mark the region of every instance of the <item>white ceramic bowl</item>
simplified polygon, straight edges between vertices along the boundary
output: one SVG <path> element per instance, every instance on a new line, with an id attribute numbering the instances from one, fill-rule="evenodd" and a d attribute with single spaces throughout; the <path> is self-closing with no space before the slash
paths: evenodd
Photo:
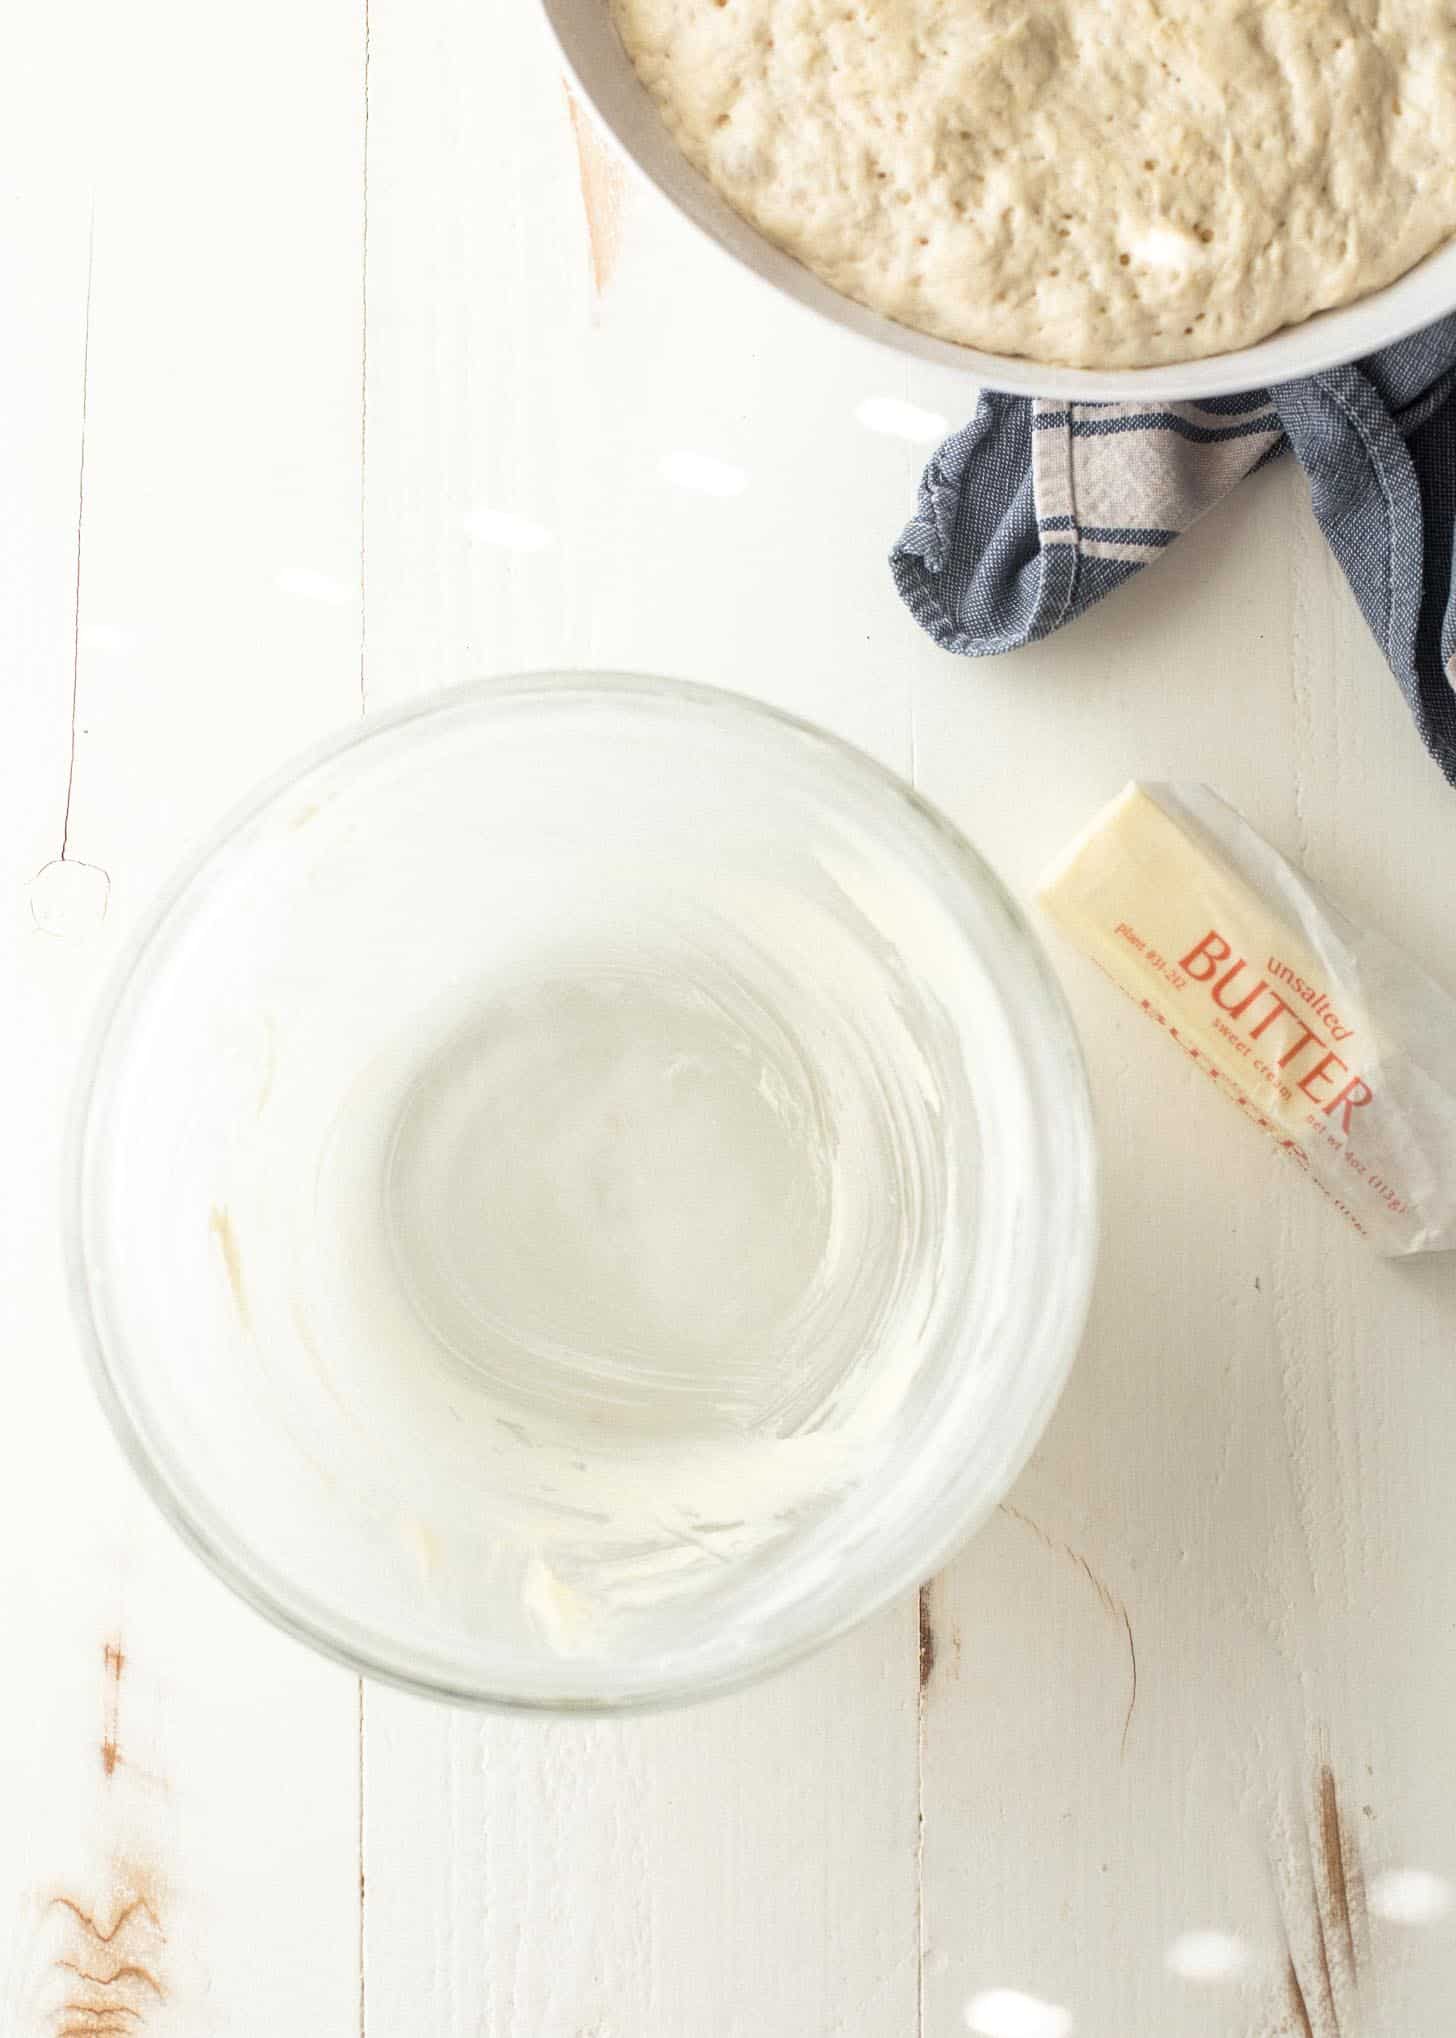
<path id="1" fill-rule="evenodd" d="M 1244 349 L 1202 360 L 1137 369 L 1102 370 L 1059 367 L 957 345 L 903 326 L 848 299 L 761 235 L 727 205 L 681 154 L 630 64 L 610 19 L 606 0 L 542 0 L 545 15 L 579 91 L 629 158 L 677 210 L 750 271 L 827 320 L 907 357 L 942 367 L 959 368 L 977 383 L 1008 391 L 1079 401 L 1189 400 L 1268 386 L 1359 358 L 1456 310 L 1456 239 L 1440 248 L 1398 281 L 1350 305 L 1317 316 Z"/>

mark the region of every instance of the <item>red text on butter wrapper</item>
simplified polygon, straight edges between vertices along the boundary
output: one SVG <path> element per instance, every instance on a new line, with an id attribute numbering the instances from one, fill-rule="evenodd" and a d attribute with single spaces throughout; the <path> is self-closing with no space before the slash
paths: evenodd
<path id="1" fill-rule="evenodd" d="M 1192 983 L 1205 985 L 1216 1008 L 1243 1024 L 1248 1041 L 1258 1042 L 1283 1020 L 1293 1021 L 1296 1037 L 1276 1036 L 1268 1052 L 1281 1049 L 1272 1065 L 1329 1118 L 1340 1113 L 1340 1131 L 1349 1134 L 1353 1112 L 1374 1100 L 1371 1087 L 1322 1037 L 1263 975 L 1245 989 L 1252 972 L 1245 958 L 1234 958 L 1232 946 L 1216 929 L 1211 929 L 1175 966 Z M 1342 1023 L 1325 995 L 1275 958 L 1271 958 L 1270 973 L 1310 1007 L 1310 1017 L 1322 1019 L 1332 1037 L 1344 1043 L 1355 1029 Z M 1312 1047 L 1316 1051 L 1313 1060 L 1305 1058 Z"/>

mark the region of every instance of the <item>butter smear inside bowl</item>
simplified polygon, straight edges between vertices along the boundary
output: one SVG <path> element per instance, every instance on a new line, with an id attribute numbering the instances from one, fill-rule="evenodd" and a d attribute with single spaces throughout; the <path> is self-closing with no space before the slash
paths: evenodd
<path id="1" fill-rule="evenodd" d="M 1385 1253 L 1406 1254 L 1456 1246 L 1456 1004 L 1403 953 L 1352 923 L 1207 787 L 1133 784 L 1075 841 L 1042 883 L 1039 901 L 1059 925 L 1179 1045 L 1209 1080 L 1277 1141 L 1354 1228 Z"/>

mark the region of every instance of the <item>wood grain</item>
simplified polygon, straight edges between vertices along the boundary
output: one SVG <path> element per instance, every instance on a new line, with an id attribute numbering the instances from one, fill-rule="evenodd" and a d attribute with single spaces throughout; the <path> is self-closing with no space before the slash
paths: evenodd
<path id="1" fill-rule="evenodd" d="M 13 910 L 3 920 L 0 1098 L 9 1164 L 0 1173 L 0 1287 L 11 1398 L 0 1434 L 0 1544 L 8 1671 L 0 1701 L 0 2028 L 21 2038 L 195 2038 L 195 2033 L 277 2031 L 352 2038 L 357 2030 L 354 1705 L 350 1682 L 264 1628 L 188 1555 L 138 1488 L 97 1412 L 68 1310 L 58 1234 L 63 1126 L 80 1047 L 101 984 L 160 879 L 256 775 L 324 728 L 353 696 L 354 626 L 329 604 L 309 610 L 276 586 L 279 570 L 358 558 L 358 29 L 353 2 L 294 13 L 264 0 L 240 35 L 218 17 L 160 0 L 117 13 L 68 0 L 13 22 L 0 82 L 0 527 L 0 628 L 9 674 L 0 758 L 0 857 Z"/>
<path id="2" fill-rule="evenodd" d="M 575 147 L 592 291 L 599 309 L 613 278 L 621 252 L 628 181 L 623 166 L 569 87 L 563 88 Z"/>
<path id="3" fill-rule="evenodd" d="M 980 1668 L 974 1679 L 930 1690 L 925 1754 L 928 2023 L 946 2030 L 977 1990 L 1011 1986 L 1072 2011 L 1078 2031 L 1153 2030 L 1171 2037 L 1308 2028 L 1320 2038 L 1413 2030 L 1456 1981 L 1449 1929 L 1366 1928 L 1358 1891 L 1376 1861 L 1451 1872 L 1450 1845 L 1430 1819 L 1428 1781 L 1450 1771 L 1431 1696 L 1445 1679 L 1450 1582 L 1434 1563 L 1453 1501 L 1436 1464 L 1450 1396 L 1456 1281 L 1448 1265 L 1394 1266 L 1357 1249 L 1296 1177 L 1286 1182 L 1250 1130 L 1212 1101 L 1093 973 L 1059 950 L 1086 1041 L 1104 1132 L 1106 1239 L 1089 1336 L 1061 1410 L 1009 1505 L 1046 1532 L 1038 1539 L 1007 1517 L 970 1547 L 938 1588 Z M 1035 653 L 971 676 L 981 720 L 976 745 L 953 744 L 952 678 L 918 697 L 923 782 L 1025 884 L 1074 823 L 1047 827 L 1041 810 L 1073 780 L 1085 816 L 1127 776 L 1204 776 L 1354 906 L 1437 957 L 1452 957 L 1407 869 L 1400 883 L 1391 838 L 1414 806 L 1435 835 L 1456 832 L 1456 813 L 1432 799 L 1389 679 L 1307 526 L 1301 478 L 1291 470 L 1266 474 L 1173 551 L 1146 583 Z M 1137 1649 L 1139 1699 L 1122 1760 L 1120 1677 L 1106 1606 L 1057 1549 L 1075 1551 L 1125 1604 Z M 1223 1980 L 1192 1982 L 1177 1971 L 1174 1946 L 1197 1930 L 1236 1940 L 1243 1959 Z M 1031 774 L 1014 815 L 995 780 L 1012 742 L 1057 768 Z M 1308 578 L 1324 589 L 1319 607 L 1296 592 Z"/>
<path id="4" fill-rule="evenodd" d="M 808 2030 L 871 2038 L 916 2028 L 915 1619 L 908 1603 L 814 1661 L 752 1692 L 691 1711 L 622 1722 L 477 1720 L 376 1691 L 368 1704 L 366 1968 L 368 2031 L 404 2029 L 418 2001 L 430 2000 L 440 2032 L 550 2038 L 662 2031 L 795 2037 Z"/>
<path id="5" fill-rule="evenodd" d="M 1050 856 L 1129 775 L 1206 778 L 1332 890 L 1456 982 L 1446 885 L 1456 816 L 1285 468 L 1262 474 L 1095 616 L 1033 651 L 972 666 L 937 653 L 898 608 L 883 557 L 912 504 L 925 446 L 860 420 L 968 415 L 972 388 L 827 331 L 737 274 L 644 189 L 630 188 L 574 108 L 529 5 L 261 0 L 244 24 L 174 0 L 30 9 L 0 80 L 1 327 L 0 620 L 12 683 L 0 756 L 0 849 L 7 874 L 0 1244 L 14 1400 L 0 1437 L 0 1548 L 14 1664 L 0 1701 L 0 2019 L 7 2034 L 491 2038 L 951 2038 L 976 2002 L 1071 2013 L 1077 2038 L 1410 2038 L 1443 2029 L 1456 1991 L 1456 1916 L 1431 1900 L 1408 1922 L 1379 1892 L 1406 1869 L 1438 1896 L 1454 1884 L 1452 1689 L 1456 1273 L 1370 1260 L 1092 973 L 1060 951 L 1104 1122 L 1106 1244 L 1086 1347 L 1054 1423 L 1006 1506 L 944 1575 L 817 1660 L 754 1693 L 665 1719 L 551 1723 L 474 1718 L 361 1687 L 260 1625 L 179 1550 L 121 1467 L 78 1365 L 56 1239 L 63 1106 L 99 981 L 161 878 L 238 794 L 316 734 L 478 671 L 583 663 L 677 672 L 774 699 L 909 772 L 1026 895 Z"/>
<path id="6" fill-rule="evenodd" d="M 787 506 L 793 463 L 766 450 L 777 430 L 803 444 L 810 429 L 765 361 L 753 388 L 770 421 L 746 423 L 748 396 L 717 371 L 731 337 L 698 335 L 689 307 L 723 282 L 715 262 L 665 214 L 658 261 L 622 263 L 596 303 L 580 278 L 603 253 L 599 184 L 584 213 L 581 159 L 545 42 L 520 34 L 518 63 L 497 61 L 499 22 L 456 0 L 433 26 L 399 0 L 372 0 L 368 505 L 370 696 L 381 703 L 481 669 L 597 661 L 723 677 L 843 725 L 904 760 L 905 694 L 897 680 L 847 696 L 833 658 L 767 658 L 760 611 L 776 571 L 731 506 L 675 488 L 659 471 L 674 449 L 751 466 L 764 515 Z M 807 2029 L 867 2038 L 915 2028 L 916 1634 L 913 1604 L 896 1609 L 826 1657 L 758 1691 L 662 1719 L 593 1723 L 474 1720 L 371 1689 L 365 1697 L 365 2023 L 369 2032 L 402 2029 L 428 2000 L 439 2032 L 509 2038 L 622 2038 L 656 2031 L 794 2038 Z M 710 564 L 735 562 L 763 581 L 760 610 Z M 846 605 L 842 642 L 853 642 L 870 597 L 864 589 Z M 835 395 L 845 417 L 865 390 L 854 370 Z M 550 390 L 540 410 L 501 399 L 512 390 Z M 664 318 L 663 279 L 671 271 L 680 303 Z M 503 299 L 499 278 L 525 279 Z M 642 600 L 648 571 L 661 597 Z"/>

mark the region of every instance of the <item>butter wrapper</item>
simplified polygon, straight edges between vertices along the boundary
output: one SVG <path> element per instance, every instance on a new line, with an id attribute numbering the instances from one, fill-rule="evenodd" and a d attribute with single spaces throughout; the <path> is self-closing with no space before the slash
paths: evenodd
<path id="1" fill-rule="evenodd" d="M 1206 1079 L 1276 1141 L 1353 1228 L 1383 1253 L 1402 1255 L 1456 1247 L 1456 1003 L 1394 945 L 1355 926 L 1236 813 L 1204 786 L 1131 784 L 1076 841 L 1042 882 L 1038 898 L 1047 912 L 1190 1058 Z"/>

